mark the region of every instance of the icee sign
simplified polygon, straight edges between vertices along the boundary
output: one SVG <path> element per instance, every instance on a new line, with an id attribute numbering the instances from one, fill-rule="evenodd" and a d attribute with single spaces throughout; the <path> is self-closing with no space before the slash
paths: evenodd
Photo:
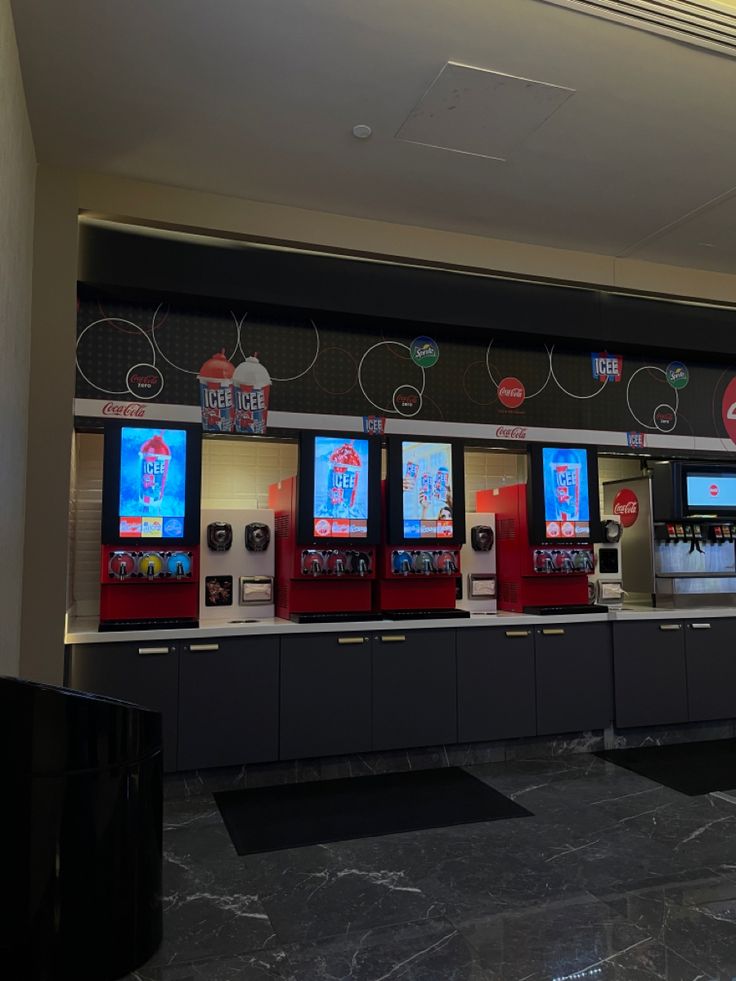
<path id="1" fill-rule="evenodd" d="M 619 355 L 612 355 L 607 352 L 591 353 L 592 367 L 592 373 L 593 377 L 603 383 L 610 382 L 620 382 L 622 377 L 623 357 Z"/>

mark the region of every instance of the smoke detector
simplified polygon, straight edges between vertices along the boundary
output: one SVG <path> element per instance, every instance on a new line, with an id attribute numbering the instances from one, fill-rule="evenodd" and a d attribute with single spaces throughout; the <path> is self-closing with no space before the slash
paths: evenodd
<path id="1" fill-rule="evenodd" d="M 595 16 L 624 25 L 736 58 L 736 8 L 727 4 L 722 0 L 540 0 L 547 3 Z"/>

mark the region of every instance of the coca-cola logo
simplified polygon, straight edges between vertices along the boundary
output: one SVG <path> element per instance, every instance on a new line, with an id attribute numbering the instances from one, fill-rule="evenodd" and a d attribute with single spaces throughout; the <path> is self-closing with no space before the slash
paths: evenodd
<path id="1" fill-rule="evenodd" d="M 709 485 L 709 493 L 711 497 L 717 497 L 719 493 L 719 487 L 716 483 Z"/>
<path id="2" fill-rule="evenodd" d="M 113 402 L 111 401 L 104 404 L 102 408 L 102 415 L 105 416 L 144 418 L 146 414 L 146 407 L 137 403 L 127 402 Z"/>
<path id="3" fill-rule="evenodd" d="M 636 521 L 639 514 L 639 503 L 638 498 L 634 492 L 629 488 L 622 488 L 615 496 L 613 504 L 613 514 L 616 515 L 623 527 L 631 527 Z"/>
<path id="4" fill-rule="evenodd" d="M 502 439 L 507 439 L 524 440 L 527 436 L 527 428 L 523 427 L 498 426 L 496 430 L 496 437 Z"/>
<path id="5" fill-rule="evenodd" d="M 505 406 L 509 408 L 517 408 L 525 401 L 525 388 L 523 384 L 519 379 L 512 376 L 509 376 L 502 379 L 498 385 L 498 397 L 500 402 Z"/>
<path id="6" fill-rule="evenodd" d="M 152 399 L 157 397 L 163 389 L 164 381 L 162 373 L 153 364 L 141 363 L 130 368 L 126 377 L 126 385 L 130 394 L 137 398 L 144 399 Z"/>
<path id="7" fill-rule="evenodd" d="M 732 441 L 736 443 L 736 376 L 728 384 L 724 392 L 722 399 L 722 418 L 727 434 Z"/>

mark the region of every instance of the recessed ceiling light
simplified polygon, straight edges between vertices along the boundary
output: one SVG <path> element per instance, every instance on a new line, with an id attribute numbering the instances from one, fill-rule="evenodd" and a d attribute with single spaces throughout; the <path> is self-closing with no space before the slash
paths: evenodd
<path id="1" fill-rule="evenodd" d="M 368 139 L 372 134 L 372 128 L 366 124 L 358 124 L 353 127 L 352 132 L 355 138 L 360 139 Z"/>
<path id="2" fill-rule="evenodd" d="M 716 248 L 716 246 L 714 243 L 704 242 L 699 242 L 698 245 L 705 248 Z"/>

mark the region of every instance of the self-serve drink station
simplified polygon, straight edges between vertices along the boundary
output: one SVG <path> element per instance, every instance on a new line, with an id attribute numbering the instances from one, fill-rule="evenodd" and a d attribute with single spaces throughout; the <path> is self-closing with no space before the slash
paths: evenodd
<path id="1" fill-rule="evenodd" d="M 495 513 L 499 609 L 514 612 L 558 613 L 566 609 L 577 612 L 592 612 L 598 608 L 588 602 L 588 577 L 594 570 L 593 542 L 599 537 L 598 471 L 596 450 L 588 447 L 540 445 L 531 448 L 528 457 L 528 480 L 526 484 L 518 484 L 476 492 L 477 511 Z"/>
<path id="2" fill-rule="evenodd" d="M 458 578 L 461 574 L 461 548 L 465 540 L 464 484 L 464 457 L 462 444 L 457 442 L 422 440 L 413 437 L 393 436 L 388 439 L 388 464 L 387 477 L 383 490 L 386 504 L 373 607 L 393 618 L 422 616 L 437 617 L 468 617 L 469 611 L 455 608 Z"/>
<path id="3" fill-rule="evenodd" d="M 381 442 L 364 434 L 338 433 L 303 433 L 300 438 L 298 474 L 269 487 L 269 506 L 274 512 L 276 552 L 276 616 L 302 622 L 325 622 L 346 619 L 378 619 L 372 608 L 372 583 L 376 574 L 376 547 L 380 539 L 381 517 L 380 512 Z"/>
<path id="4" fill-rule="evenodd" d="M 621 520 L 624 526 L 622 542 L 623 584 L 628 600 L 666 608 L 684 608 L 708 605 L 736 605 L 736 466 L 683 460 L 652 462 L 649 474 L 638 478 L 608 482 L 604 486 L 605 507 Z"/>
<path id="5" fill-rule="evenodd" d="M 201 461 L 201 429 L 195 425 L 124 421 L 106 423 L 104 438 L 102 533 L 100 576 L 100 629 L 107 630 L 164 626 L 170 623 L 179 626 L 197 626 L 198 600 Z"/>

